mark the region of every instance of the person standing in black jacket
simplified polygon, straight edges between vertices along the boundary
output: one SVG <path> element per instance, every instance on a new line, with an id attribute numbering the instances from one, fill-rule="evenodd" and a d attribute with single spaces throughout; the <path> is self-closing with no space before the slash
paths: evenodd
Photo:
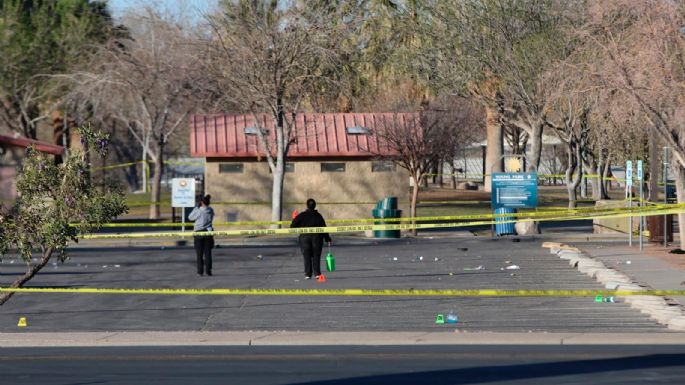
<path id="1" fill-rule="evenodd" d="M 310 234 L 299 234 L 299 245 L 304 258 L 305 275 L 305 279 L 311 279 L 313 273 L 317 279 L 321 274 L 320 262 L 324 239 L 330 247 L 332 241 L 329 233 L 312 233 Z M 290 226 L 292 228 L 322 227 L 326 227 L 325 221 L 321 214 L 315 209 L 316 205 L 315 200 L 310 198 L 306 203 L 308 209 L 301 213 L 294 218 Z"/>

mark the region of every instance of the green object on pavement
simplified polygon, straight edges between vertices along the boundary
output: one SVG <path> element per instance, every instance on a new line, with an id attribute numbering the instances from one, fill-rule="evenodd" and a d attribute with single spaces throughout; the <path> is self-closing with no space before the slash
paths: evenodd
<path id="1" fill-rule="evenodd" d="M 445 319 L 443 314 L 437 314 L 437 316 L 435 322 L 437 324 L 443 324 L 445 323 Z"/>
<path id="2" fill-rule="evenodd" d="M 599 303 L 603 302 L 603 298 L 602 295 L 597 295 L 595 298 L 595 302 L 601 302 Z"/>
<path id="3" fill-rule="evenodd" d="M 335 271 L 336 267 L 335 263 L 335 259 L 332 253 L 331 254 L 330 250 L 326 256 L 326 263 L 327 271 L 331 272 L 334 271 Z"/>

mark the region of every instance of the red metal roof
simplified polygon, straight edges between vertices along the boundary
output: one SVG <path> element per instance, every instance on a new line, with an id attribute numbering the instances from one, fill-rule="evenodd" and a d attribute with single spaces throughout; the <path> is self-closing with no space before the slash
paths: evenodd
<path id="1" fill-rule="evenodd" d="M 38 151 L 55 155 L 61 155 L 64 151 L 64 147 L 56 145 L 41 141 L 36 140 L 23 137 L 12 137 L 8 136 L 0 135 L 0 143 L 2 143 L 25 148 L 33 145 Z"/>
<path id="2" fill-rule="evenodd" d="M 367 157 L 379 155 L 394 155 L 386 145 L 376 133 L 390 123 L 406 125 L 414 123 L 418 116 L 414 113 L 300 113 L 295 116 L 292 139 L 288 154 L 289 158 L 306 157 Z M 245 134 L 245 127 L 257 127 L 253 115 L 212 114 L 214 115 L 195 115 L 191 117 L 190 128 L 190 156 L 201 157 L 233 157 L 238 158 L 264 156 L 263 150 L 256 135 Z M 271 143 L 275 142 L 274 122 L 270 115 L 264 114 L 257 116 L 260 126 L 268 130 L 268 137 Z M 370 134 L 349 134 L 346 128 L 360 126 L 370 129 Z"/>

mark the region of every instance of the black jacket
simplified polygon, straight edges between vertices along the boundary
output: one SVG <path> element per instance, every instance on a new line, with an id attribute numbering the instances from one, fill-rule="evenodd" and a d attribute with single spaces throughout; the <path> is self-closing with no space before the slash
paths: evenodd
<path id="1" fill-rule="evenodd" d="M 311 210 L 307 209 L 307 210 L 299 214 L 291 223 L 290 228 L 324 227 L 327 226 L 324 219 L 320 213 L 315 210 Z M 331 242 L 330 234 L 326 233 L 314 233 L 311 235 L 321 235 L 326 242 Z M 308 234 L 300 234 L 303 235 L 310 235 Z"/>

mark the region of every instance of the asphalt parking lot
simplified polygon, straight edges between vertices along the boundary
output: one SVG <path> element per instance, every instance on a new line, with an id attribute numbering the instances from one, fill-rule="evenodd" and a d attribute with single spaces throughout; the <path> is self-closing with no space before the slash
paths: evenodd
<path id="1" fill-rule="evenodd" d="M 20 293 L 0 308 L 0 331 L 89 331 L 164 330 L 384 331 L 541 332 L 663 332 L 668 330 L 623 303 L 595 303 L 593 298 L 521 297 L 475 297 L 468 298 L 284 296 L 199 296 L 99 294 L 46 294 Z M 302 259 L 293 239 L 283 239 L 269 244 L 225 247 L 214 250 L 214 277 L 200 277 L 195 272 L 193 250 L 189 247 L 165 248 L 74 249 L 68 262 L 48 265 L 28 286 L 63 287 L 171 288 L 298 288 L 439 289 L 602 289 L 601 285 L 539 246 L 542 240 L 524 239 L 517 241 L 479 237 L 447 237 L 354 242 L 337 239 L 333 250 L 337 261 L 337 270 L 328 274 L 326 283 L 303 280 Z M 0 266 L 0 285 L 7 286 L 23 269 L 20 263 L 4 260 Z M 457 324 L 435 325 L 436 313 L 447 314 L 451 309 L 460 318 Z M 17 328 L 17 319 L 27 317 L 29 328 Z M 516 264 L 520 269 L 505 269 Z"/>

